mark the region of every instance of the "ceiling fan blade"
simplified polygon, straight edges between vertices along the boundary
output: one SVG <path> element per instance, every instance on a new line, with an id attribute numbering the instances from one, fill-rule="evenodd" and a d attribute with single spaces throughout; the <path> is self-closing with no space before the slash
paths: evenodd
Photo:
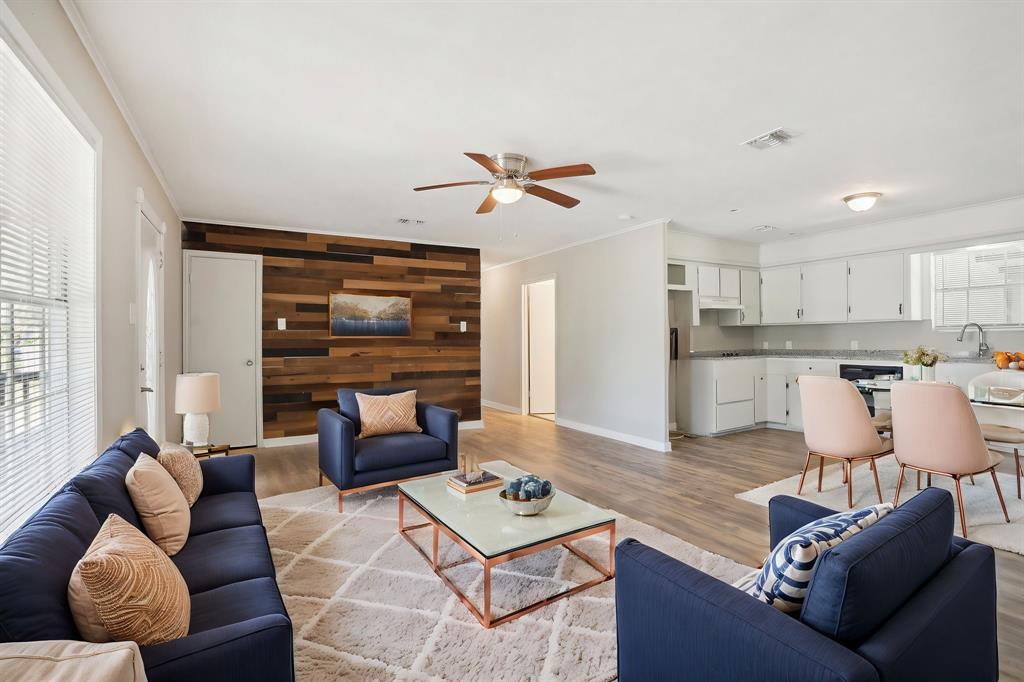
<path id="1" fill-rule="evenodd" d="M 524 188 L 525 192 L 561 206 L 565 208 L 571 208 L 579 204 L 579 200 L 556 191 L 537 185 L 526 185 Z"/>
<path id="2" fill-rule="evenodd" d="M 594 175 L 597 171 L 589 164 L 576 164 L 527 172 L 530 179 L 537 180 L 544 180 L 560 178 Z"/>
<path id="3" fill-rule="evenodd" d="M 508 174 L 506 170 L 500 166 L 488 156 L 484 154 L 466 152 L 465 155 L 485 168 L 490 172 L 496 174 L 503 175 Z"/>
<path id="4" fill-rule="evenodd" d="M 496 207 L 497 202 L 489 191 L 487 195 L 476 211 L 477 214 L 482 214 L 491 212 Z"/>
<path id="5" fill-rule="evenodd" d="M 466 181 L 424 186 L 414 188 L 414 191 L 420 191 L 451 187 L 471 185 L 488 185 L 492 182 L 480 180 L 482 181 Z"/>

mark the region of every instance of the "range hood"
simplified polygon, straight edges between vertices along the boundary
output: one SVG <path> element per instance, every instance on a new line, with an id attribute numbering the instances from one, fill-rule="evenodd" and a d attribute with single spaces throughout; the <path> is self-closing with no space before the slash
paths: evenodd
<path id="1" fill-rule="evenodd" d="M 744 306 L 735 298 L 717 297 L 699 297 L 699 308 L 702 310 L 710 309 L 717 310 L 743 310 Z"/>

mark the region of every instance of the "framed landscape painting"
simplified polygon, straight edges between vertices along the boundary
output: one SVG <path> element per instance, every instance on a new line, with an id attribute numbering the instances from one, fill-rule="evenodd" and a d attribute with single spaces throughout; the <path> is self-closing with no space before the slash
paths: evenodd
<path id="1" fill-rule="evenodd" d="M 330 325 L 330 336 L 335 337 L 407 337 L 411 335 L 412 319 L 412 307 L 411 298 L 407 296 L 393 296 L 354 294 L 342 292 L 330 292 L 329 297 Z"/>

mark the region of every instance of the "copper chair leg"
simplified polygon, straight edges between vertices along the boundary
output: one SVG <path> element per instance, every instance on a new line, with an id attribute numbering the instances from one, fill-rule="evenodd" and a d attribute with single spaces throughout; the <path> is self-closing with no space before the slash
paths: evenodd
<path id="1" fill-rule="evenodd" d="M 804 482 L 810 464 L 811 456 L 810 450 L 807 455 L 798 486 L 797 493 L 798 496 L 801 495 Z"/>
<path id="2" fill-rule="evenodd" d="M 1010 524 L 1010 521 L 1005 503 L 1003 498 L 995 469 L 995 467 L 991 467 L 990 472 L 993 480 L 996 493 L 1005 518 L 1006 522 Z"/>
<path id="3" fill-rule="evenodd" d="M 825 458 L 823 457 L 819 457 L 818 479 L 817 490 L 819 493 L 822 492 L 823 470 L 824 470 Z"/>
<path id="4" fill-rule="evenodd" d="M 932 487 L 932 475 L 929 471 L 929 473 L 927 473 L 927 487 Z"/>
<path id="5" fill-rule="evenodd" d="M 972 486 L 975 485 L 976 485 L 973 474 L 971 474 L 970 476 L 969 474 L 969 479 Z"/>
<path id="6" fill-rule="evenodd" d="M 343 493 L 339 489 L 338 494 L 338 513 L 343 513 Z"/>
<path id="7" fill-rule="evenodd" d="M 883 500 L 881 491 L 879 478 L 877 468 L 875 460 L 872 458 L 870 461 L 870 467 L 874 477 L 874 481 L 879 502 L 881 505 L 883 502 Z"/>
<path id="8" fill-rule="evenodd" d="M 921 491 L 921 472 L 919 469 L 916 473 L 916 485 L 917 491 Z"/>
<path id="9" fill-rule="evenodd" d="M 1014 448 L 1014 454 L 1016 466 L 1015 476 L 1017 487 L 1017 495 L 1018 499 L 1022 499 L 1021 482 L 1022 477 L 1024 477 L 1024 469 L 1022 469 L 1022 465 L 1018 448 Z"/>
<path id="10" fill-rule="evenodd" d="M 853 462 L 849 460 L 846 460 L 847 478 L 847 487 L 848 507 L 852 509 L 853 505 L 852 478 L 852 470 Z"/>
<path id="11" fill-rule="evenodd" d="M 957 502 L 959 513 L 962 533 L 962 537 L 966 539 L 968 537 L 962 493 L 961 480 L 959 476 L 953 476 L 956 488 Z"/>
<path id="12" fill-rule="evenodd" d="M 898 506 L 901 489 L 904 481 L 904 474 L 906 465 L 900 464 L 900 468 L 899 475 L 894 498 L 893 503 L 894 507 Z"/>
<path id="13" fill-rule="evenodd" d="M 324 485 L 323 480 L 324 478 L 322 470 L 320 473 L 319 471 L 319 481 L 318 486 L 322 486 Z"/>

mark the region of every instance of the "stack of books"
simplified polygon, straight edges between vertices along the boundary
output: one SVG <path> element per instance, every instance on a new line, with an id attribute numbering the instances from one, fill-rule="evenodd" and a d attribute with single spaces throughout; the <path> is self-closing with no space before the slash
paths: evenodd
<path id="1" fill-rule="evenodd" d="M 469 479 L 464 471 L 449 477 L 447 484 L 451 488 L 459 493 L 466 494 L 499 487 L 503 486 L 503 479 L 493 474 L 485 472 L 474 472 L 469 475 Z"/>

